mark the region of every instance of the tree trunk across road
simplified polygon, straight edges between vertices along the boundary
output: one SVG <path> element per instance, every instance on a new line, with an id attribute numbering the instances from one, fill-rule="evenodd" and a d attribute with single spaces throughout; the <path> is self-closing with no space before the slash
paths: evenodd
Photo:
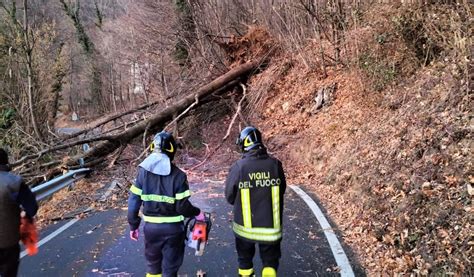
<path id="1" fill-rule="evenodd" d="M 155 115 L 148 119 L 137 124 L 129 129 L 115 135 L 109 136 L 86 153 L 70 157 L 66 164 L 69 166 L 77 165 L 79 160 L 83 159 L 86 166 L 93 163 L 97 160 L 101 160 L 113 152 L 121 146 L 127 144 L 142 134 L 147 130 L 151 132 L 162 129 L 165 123 L 171 120 L 173 116 L 182 112 L 192 104 L 198 102 L 196 107 L 202 104 L 201 100 L 225 86 L 236 79 L 246 76 L 257 70 L 260 65 L 262 65 L 262 60 L 253 61 L 240 65 L 214 80 L 206 85 L 199 88 L 196 92 L 185 97 L 174 104 L 160 111 Z"/>

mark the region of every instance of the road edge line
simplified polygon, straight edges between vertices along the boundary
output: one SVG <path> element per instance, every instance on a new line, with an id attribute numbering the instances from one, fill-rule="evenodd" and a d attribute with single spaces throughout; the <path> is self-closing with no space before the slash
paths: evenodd
<path id="1" fill-rule="evenodd" d="M 342 277 L 351 277 L 355 276 L 353 270 L 351 266 L 348 258 L 338 239 L 329 223 L 319 207 L 311 197 L 307 194 L 299 187 L 294 185 L 290 185 L 290 188 L 306 202 L 318 221 L 324 233 L 329 244 L 334 257 L 338 266 L 341 270 L 340 273 Z"/>
<path id="2" fill-rule="evenodd" d="M 64 225 L 38 242 L 37 246 L 38 248 L 44 244 L 48 242 L 66 230 L 78 221 L 80 220 L 78 218 L 74 218 Z M 25 249 L 24 251 L 22 251 L 20 255 L 20 259 L 21 259 L 28 255 Z"/>

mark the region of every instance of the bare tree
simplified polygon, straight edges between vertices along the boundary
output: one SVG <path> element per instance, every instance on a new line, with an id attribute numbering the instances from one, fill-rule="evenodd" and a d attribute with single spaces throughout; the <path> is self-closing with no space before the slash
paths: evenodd
<path id="1" fill-rule="evenodd" d="M 28 14 L 28 0 L 23 0 L 24 11 L 23 16 L 24 21 L 23 24 L 23 29 L 24 41 L 23 45 L 25 54 L 27 71 L 28 84 L 28 88 L 27 90 L 29 107 L 30 111 L 31 120 L 36 136 L 43 141 L 43 137 L 38 127 L 38 126 L 35 114 L 35 107 L 33 103 L 33 84 L 32 55 L 33 47 L 29 37 Z"/>

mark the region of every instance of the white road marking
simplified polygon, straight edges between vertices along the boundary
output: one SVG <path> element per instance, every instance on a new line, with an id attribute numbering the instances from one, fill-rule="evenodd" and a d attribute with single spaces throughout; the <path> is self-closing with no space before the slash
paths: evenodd
<path id="1" fill-rule="evenodd" d="M 37 246 L 38 248 L 44 244 L 48 242 L 66 230 L 78 221 L 80 220 L 78 218 L 74 218 L 64 225 L 43 239 L 38 242 Z M 20 259 L 21 259 L 28 255 L 27 254 L 26 250 L 24 251 L 22 251 L 20 255 Z"/>
<path id="2" fill-rule="evenodd" d="M 338 239 L 326 218 L 320 209 L 310 196 L 309 196 L 300 188 L 298 186 L 290 185 L 290 188 L 303 199 L 312 211 L 316 217 L 323 230 L 335 259 L 338 266 L 341 270 L 340 273 L 342 277 L 350 277 L 355 276 L 349 261 Z"/>

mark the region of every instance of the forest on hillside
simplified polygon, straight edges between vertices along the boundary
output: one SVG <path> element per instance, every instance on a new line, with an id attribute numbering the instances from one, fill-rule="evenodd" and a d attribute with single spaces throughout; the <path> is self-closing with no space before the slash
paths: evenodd
<path id="1" fill-rule="evenodd" d="M 461 275 L 473 274 L 472 203 L 474 176 L 473 167 L 472 114 L 474 4 L 469 0 L 184 0 L 0 0 L 0 146 L 9 150 L 13 168 L 33 186 L 70 168 L 113 166 L 130 144 L 138 146 L 142 156 L 154 132 L 163 129 L 171 130 L 181 138 L 186 149 L 200 148 L 204 153 L 203 163 L 224 145 L 232 131 L 244 124 L 256 124 L 262 128 L 275 153 L 295 169 L 289 180 L 313 184 L 311 188 L 329 208 L 348 243 L 352 246 L 369 274 L 383 273 Z M 203 127 L 215 118 L 230 118 L 213 137 L 218 143 L 209 149 Z M 63 133 L 66 128 L 74 128 L 74 133 Z M 83 152 L 86 142 L 92 149 Z"/>

